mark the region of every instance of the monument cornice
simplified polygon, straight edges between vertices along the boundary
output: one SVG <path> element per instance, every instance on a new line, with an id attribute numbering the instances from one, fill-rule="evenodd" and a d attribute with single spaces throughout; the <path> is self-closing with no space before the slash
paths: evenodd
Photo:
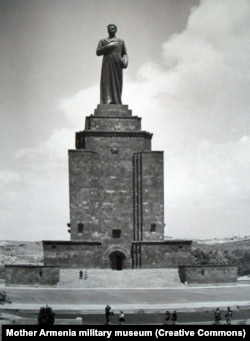
<path id="1" fill-rule="evenodd" d="M 85 131 L 76 132 L 76 135 L 84 137 L 122 137 L 124 138 L 129 137 L 133 138 L 142 137 L 151 140 L 153 134 L 145 131 L 101 131 L 83 130 Z"/>
<path id="2" fill-rule="evenodd" d="M 174 239 L 172 240 L 154 241 L 132 241 L 132 245 L 177 245 L 179 244 L 188 245 L 192 243 L 192 240 Z"/>
<path id="3" fill-rule="evenodd" d="M 44 240 L 42 241 L 43 245 L 67 245 L 72 246 L 81 245 L 94 245 L 98 246 L 102 245 L 102 243 L 97 241 L 91 241 L 73 240 L 68 241 L 62 240 Z"/>
<path id="4" fill-rule="evenodd" d="M 141 138 L 151 140 L 153 135 L 154 134 L 144 131 L 101 131 L 83 130 L 85 131 L 76 132 L 76 137 L 75 142 L 76 149 L 80 149 L 85 148 L 85 139 L 89 137 L 93 137 L 116 138 Z"/>

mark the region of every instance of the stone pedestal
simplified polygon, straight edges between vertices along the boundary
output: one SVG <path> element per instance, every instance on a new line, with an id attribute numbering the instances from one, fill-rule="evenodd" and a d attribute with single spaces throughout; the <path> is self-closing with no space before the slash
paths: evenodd
<path id="1" fill-rule="evenodd" d="M 163 176 L 163 152 L 157 152 L 151 151 L 151 144 L 152 134 L 141 130 L 141 118 L 133 116 L 127 105 L 101 104 L 95 109 L 94 114 L 86 117 L 84 130 L 76 133 L 76 150 L 69 150 L 70 213 L 70 233 L 72 241 L 83 240 L 101 242 L 103 247 L 103 266 L 107 267 L 107 263 L 113 262 L 113 267 L 131 266 L 132 262 L 131 255 L 131 246 L 133 241 L 150 240 L 163 241 L 164 229 L 164 210 L 163 193 L 164 189 Z"/>
<path id="2" fill-rule="evenodd" d="M 96 267 L 118 270 L 137 268 L 163 267 L 163 263 L 153 264 L 152 257 L 148 257 L 148 251 L 157 255 L 158 259 L 161 253 L 163 260 L 166 247 L 164 240 L 164 200 L 163 151 L 151 151 L 151 144 L 152 134 L 141 130 L 141 117 L 133 116 L 127 105 L 102 104 L 97 106 L 93 114 L 85 118 L 85 129 L 76 133 L 76 149 L 68 151 L 69 166 L 70 223 L 68 224 L 71 242 L 43 242 L 46 264 L 57 264 L 61 267 L 87 268 Z"/>

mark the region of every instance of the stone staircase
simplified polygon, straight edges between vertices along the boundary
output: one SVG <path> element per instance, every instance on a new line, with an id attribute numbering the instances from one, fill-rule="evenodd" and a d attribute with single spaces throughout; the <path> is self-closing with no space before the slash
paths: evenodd
<path id="1" fill-rule="evenodd" d="M 77 288 L 147 288 L 159 288 L 183 286 L 183 285 L 180 281 L 177 268 L 172 269 L 151 269 L 129 270 L 115 271 L 108 269 L 91 269 L 83 270 L 83 276 L 81 280 L 79 277 L 79 273 L 81 269 L 60 269 L 60 281 L 56 287 Z"/>

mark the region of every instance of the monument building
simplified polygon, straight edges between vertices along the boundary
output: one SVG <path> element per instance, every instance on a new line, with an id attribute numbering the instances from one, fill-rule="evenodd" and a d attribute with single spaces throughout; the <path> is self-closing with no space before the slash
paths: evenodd
<path id="1" fill-rule="evenodd" d="M 99 41 L 96 52 L 97 56 L 103 56 L 100 86 L 100 102 L 94 112 L 85 118 L 85 129 L 75 133 L 75 149 L 68 151 L 69 173 L 69 205 L 70 220 L 68 224 L 69 240 L 51 240 L 43 241 L 44 265 L 6 265 L 0 272 L 0 281 L 3 276 L 7 285 L 24 284 L 53 285 L 71 283 L 73 279 L 71 275 L 77 269 L 84 269 L 87 278 L 87 269 L 91 269 L 92 285 L 100 285 L 100 279 L 104 279 L 103 272 L 95 269 L 127 270 L 132 269 L 152 269 L 148 271 L 127 271 L 126 282 L 119 272 L 105 272 L 109 279 L 113 278 L 111 286 L 120 287 L 121 283 L 116 281 L 120 276 L 127 287 L 133 282 L 137 287 L 142 279 L 144 288 L 151 279 L 151 285 L 166 286 L 171 276 L 171 267 L 179 279 L 172 283 L 184 282 L 210 283 L 219 282 L 235 282 L 237 278 L 237 266 L 227 265 L 191 265 L 191 240 L 164 239 L 164 156 L 162 151 L 151 151 L 152 133 L 141 130 L 141 118 L 133 115 L 128 106 L 122 104 L 123 71 L 128 65 L 128 57 L 124 40 L 116 37 L 117 26 L 111 23 L 108 27 L 108 37 Z M 83 271 L 79 270 L 81 280 Z"/>
<path id="2" fill-rule="evenodd" d="M 108 37 L 99 41 L 96 52 L 97 56 L 103 56 L 100 86 L 100 102 L 92 115 L 85 117 L 85 129 L 75 133 L 75 150 L 68 150 L 69 168 L 69 185 L 70 219 L 69 227 L 70 241 L 43 241 L 45 265 L 56 265 L 61 267 L 108 268 L 119 270 L 126 269 L 176 266 L 187 262 L 190 255 L 191 241 L 185 240 L 174 240 L 164 241 L 164 156 L 162 151 L 151 151 L 152 133 L 141 130 L 141 118 L 133 115 L 128 106 L 122 104 L 123 69 L 128 67 L 128 58 L 125 42 L 116 37 L 117 26 L 111 23 L 108 27 Z"/>
<path id="3" fill-rule="evenodd" d="M 69 187 L 70 221 L 69 225 L 70 241 L 43 241 L 45 265 L 57 265 L 61 267 L 92 268 L 110 268 L 118 270 L 135 268 L 168 267 L 173 267 L 187 262 L 190 254 L 191 240 L 164 240 L 164 156 L 162 151 L 151 151 L 152 133 L 141 130 L 141 117 L 133 116 L 127 105 L 117 104 L 99 104 L 92 115 L 85 118 L 85 129 L 75 133 L 75 150 L 68 150 L 69 168 Z"/>

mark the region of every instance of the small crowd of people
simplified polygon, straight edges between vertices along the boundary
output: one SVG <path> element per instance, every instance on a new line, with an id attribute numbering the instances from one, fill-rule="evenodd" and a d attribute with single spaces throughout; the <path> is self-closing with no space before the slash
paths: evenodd
<path id="1" fill-rule="evenodd" d="M 86 280 L 88 278 L 87 269 L 83 272 L 83 270 L 80 270 L 79 273 L 79 278 L 80 280 L 84 278 Z"/>
<path id="2" fill-rule="evenodd" d="M 175 309 L 171 314 L 169 310 L 168 309 L 165 313 L 165 324 L 170 324 L 175 325 L 177 322 L 177 312 Z M 111 323 L 112 317 L 114 316 L 114 312 L 112 311 L 111 307 L 108 303 L 105 308 L 106 325 L 110 325 Z M 218 308 L 217 307 L 214 313 L 214 324 L 220 324 L 222 319 L 222 313 L 220 309 Z M 227 307 L 227 309 L 224 316 L 227 325 L 231 325 L 232 315 L 232 311 L 230 307 Z M 120 309 L 118 321 L 121 326 L 125 323 L 125 316 L 124 312 Z"/>
<path id="3" fill-rule="evenodd" d="M 177 313 L 175 309 L 172 314 L 168 311 L 166 311 L 165 316 L 165 320 L 166 324 L 172 323 L 170 324 L 175 325 L 177 322 Z M 114 316 L 114 312 L 113 312 L 111 307 L 108 303 L 105 308 L 105 311 L 106 325 L 110 325 L 113 317 Z M 123 311 L 121 310 L 120 309 L 118 321 L 120 325 L 123 325 L 125 322 L 125 315 Z"/>
<path id="4" fill-rule="evenodd" d="M 175 325 L 177 322 L 177 313 L 175 309 L 172 314 L 167 310 L 165 313 L 165 323 L 167 324 L 172 323 L 170 324 Z"/>
<path id="5" fill-rule="evenodd" d="M 232 315 L 232 311 L 230 307 L 227 307 L 227 309 L 225 313 L 225 314 L 224 318 L 225 316 L 226 323 L 227 325 L 231 325 Z M 219 308 L 218 307 L 215 311 L 214 316 L 214 323 L 216 324 L 220 324 L 221 319 L 222 321 L 221 312 Z"/>
<path id="6" fill-rule="evenodd" d="M 173 324 L 173 325 L 177 323 L 177 314 L 176 309 L 172 314 L 167 310 L 165 314 L 165 320 L 166 324 Z M 227 325 L 231 325 L 232 317 L 232 311 L 230 307 L 227 307 L 227 309 L 224 316 Z M 214 323 L 216 324 L 220 324 L 221 319 L 222 320 L 220 308 L 217 308 L 214 313 Z"/>
<path id="7" fill-rule="evenodd" d="M 114 312 L 112 311 L 111 306 L 107 304 L 105 308 L 106 325 L 110 325 L 111 323 L 112 317 L 114 316 Z M 122 325 L 125 323 L 125 315 L 123 311 L 121 310 L 120 309 L 119 318 L 119 324 Z"/>

